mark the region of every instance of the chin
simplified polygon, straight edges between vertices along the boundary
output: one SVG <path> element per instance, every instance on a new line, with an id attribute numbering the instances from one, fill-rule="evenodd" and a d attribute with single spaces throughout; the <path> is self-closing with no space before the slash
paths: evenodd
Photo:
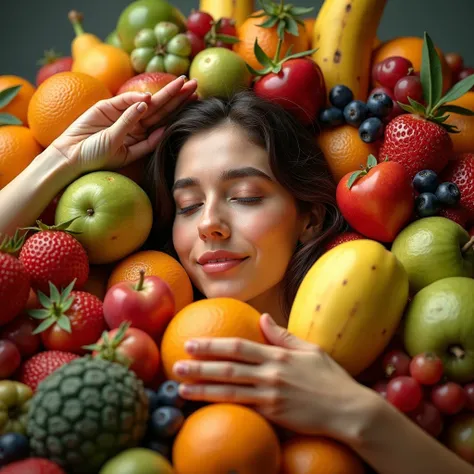
<path id="1" fill-rule="evenodd" d="M 249 291 L 248 285 L 240 285 L 236 282 L 216 282 L 213 284 L 209 284 L 198 287 L 202 294 L 207 298 L 217 298 L 221 297 L 233 298 L 245 302 L 250 300 L 256 296 L 252 294 Z"/>

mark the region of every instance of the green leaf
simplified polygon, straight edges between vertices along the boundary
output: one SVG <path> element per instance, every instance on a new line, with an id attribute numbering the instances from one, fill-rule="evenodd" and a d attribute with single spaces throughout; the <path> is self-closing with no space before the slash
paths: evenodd
<path id="1" fill-rule="evenodd" d="M 70 296 L 70 294 L 73 289 L 77 279 L 76 277 L 63 291 L 61 295 L 61 302 L 62 304 L 67 301 Z"/>
<path id="2" fill-rule="evenodd" d="M 425 115 L 426 111 L 425 107 L 424 105 L 409 97 L 407 97 L 410 104 L 416 112 L 417 114 L 421 115 Z"/>
<path id="3" fill-rule="evenodd" d="M 240 39 L 236 37 L 229 35 L 220 34 L 216 34 L 215 38 L 218 40 L 220 40 L 227 44 L 235 44 L 240 42 Z"/>
<path id="4" fill-rule="evenodd" d="M 5 89 L 0 92 L 0 109 L 4 108 L 5 107 L 15 98 L 22 86 L 23 85 L 17 85 Z"/>
<path id="5" fill-rule="evenodd" d="M 44 308 L 49 310 L 53 305 L 52 301 L 42 292 L 38 290 L 37 295 L 38 299 L 40 303 L 43 307 Z"/>
<path id="6" fill-rule="evenodd" d="M 254 53 L 256 58 L 263 67 L 272 67 L 273 65 L 272 61 L 270 59 L 260 46 L 258 43 L 258 39 L 256 38 L 255 37 L 254 49 Z"/>
<path id="7" fill-rule="evenodd" d="M 294 6 L 289 9 L 289 13 L 294 16 L 300 16 L 305 15 L 311 13 L 314 9 L 314 7 L 294 7 Z"/>
<path id="8" fill-rule="evenodd" d="M 0 113 L 0 126 L 7 125 L 23 125 L 23 122 L 19 119 L 13 115 L 8 113 Z"/>
<path id="9" fill-rule="evenodd" d="M 99 352 L 101 350 L 101 346 L 97 344 L 90 344 L 92 345 L 88 345 L 82 346 L 82 349 L 90 351 L 95 351 Z"/>
<path id="10" fill-rule="evenodd" d="M 55 324 L 56 323 L 56 319 L 52 317 L 51 318 L 45 319 L 44 319 L 32 333 L 34 335 L 38 334 L 44 331 Z"/>
<path id="11" fill-rule="evenodd" d="M 415 109 L 411 106 L 397 101 L 397 102 L 402 109 L 407 112 L 412 114 L 416 114 L 416 113 Z"/>
<path id="12" fill-rule="evenodd" d="M 369 154 L 367 162 L 367 166 L 368 168 L 372 168 L 376 166 L 378 163 L 377 159 L 376 158 L 373 154 Z"/>
<path id="13" fill-rule="evenodd" d="M 71 334 L 72 330 L 70 321 L 68 317 L 64 315 L 61 315 L 57 321 L 59 327 L 65 331 Z"/>
<path id="14" fill-rule="evenodd" d="M 424 39 L 422 57 L 422 62 L 420 76 L 424 96 L 427 103 L 427 114 L 431 112 L 433 106 L 440 100 L 442 93 L 443 77 L 441 63 L 440 59 L 433 43 L 429 35 L 425 31 L 424 35 Z"/>
<path id="15" fill-rule="evenodd" d="M 284 21 L 280 21 L 278 24 L 277 30 L 277 34 L 280 39 L 284 39 L 286 27 L 286 25 Z"/>
<path id="16" fill-rule="evenodd" d="M 466 94 L 470 89 L 474 87 L 474 75 L 471 75 L 462 80 L 454 85 L 446 94 L 446 95 L 441 98 L 435 106 L 436 108 L 446 103 L 454 101 Z"/>
<path id="17" fill-rule="evenodd" d="M 317 48 L 315 49 L 314 49 L 298 53 L 296 53 L 292 55 L 285 56 L 285 60 L 302 58 L 303 57 L 311 56 L 313 54 L 319 49 Z"/>
<path id="18" fill-rule="evenodd" d="M 441 116 L 445 114 L 446 113 L 454 113 L 462 115 L 470 116 L 474 116 L 474 111 L 467 109 L 466 108 L 454 105 L 443 105 L 436 109 L 437 113 Z"/>
<path id="19" fill-rule="evenodd" d="M 352 174 L 349 179 L 346 185 L 349 189 L 351 188 L 357 179 L 367 173 L 364 170 L 360 170 L 353 173 Z"/>
<path id="20" fill-rule="evenodd" d="M 262 23 L 258 25 L 259 27 L 266 28 L 271 28 L 275 26 L 279 20 L 279 18 L 277 17 L 272 16 L 270 17 L 269 17 Z"/>
<path id="21" fill-rule="evenodd" d="M 61 299 L 61 296 L 56 286 L 50 282 L 49 281 L 50 297 L 51 301 L 54 302 L 59 303 Z"/>
<path id="22" fill-rule="evenodd" d="M 290 16 L 287 16 L 285 20 L 286 26 L 286 31 L 294 36 L 299 36 L 299 31 L 297 22 Z"/>
<path id="23" fill-rule="evenodd" d="M 32 310 L 28 310 L 28 314 L 34 319 L 43 320 L 47 318 L 51 315 L 50 311 L 46 309 L 30 309 Z"/>

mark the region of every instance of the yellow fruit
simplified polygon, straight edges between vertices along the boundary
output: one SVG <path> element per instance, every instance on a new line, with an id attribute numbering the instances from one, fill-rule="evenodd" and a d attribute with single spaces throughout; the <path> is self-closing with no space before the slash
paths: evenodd
<path id="1" fill-rule="evenodd" d="M 216 20 L 224 17 L 233 19 L 236 23 L 236 26 L 240 26 L 254 11 L 254 0 L 200 0 L 199 11 L 203 11 L 212 15 Z"/>
<path id="2" fill-rule="evenodd" d="M 407 273 L 397 258 L 381 244 L 371 240 L 362 239 L 341 244 L 324 254 L 310 269 L 299 288 L 290 313 L 288 328 L 289 332 L 305 340 L 318 345 L 352 375 L 357 375 L 371 365 L 384 349 L 395 333 L 402 317 L 408 298 L 409 285 Z"/>

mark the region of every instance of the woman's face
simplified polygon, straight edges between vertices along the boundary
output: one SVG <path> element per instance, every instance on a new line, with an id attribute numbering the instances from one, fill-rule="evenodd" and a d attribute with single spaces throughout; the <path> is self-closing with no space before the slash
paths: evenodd
<path id="1" fill-rule="evenodd" d="M 182 264 L 195 285 L 207 297 L 231 297 L 251 303 L 256 300 L 276 298 L 280 290 L 277 285 L 283 278 L 303 227 L 303 220 L 298 213 L 295 200 L 276 180 L 271 171 L 268 157 L 265 150 L 251 142 L 242 128 L 235 124 L 226 123 L 210 131 L 200 133 L 187 140 L 179 154 L 175 172 L 173 192 L 176 205 L 176 215 L 173 228 L 173 243 Z"/>

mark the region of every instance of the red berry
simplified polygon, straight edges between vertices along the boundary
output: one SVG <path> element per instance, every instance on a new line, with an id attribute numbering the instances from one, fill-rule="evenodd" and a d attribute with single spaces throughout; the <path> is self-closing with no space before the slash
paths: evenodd
<path id="1" fill-rule="evenodd" d="M 379 83 L 379 74 L 382 66 L 382 62 L 378 62 L 373 64 L 372 71 L 371 76 L 372 74 L 372 83 L 375 84 Z"/>
<path id="2" fill-rule="evenodd" d="M 410 375 L 423 385 L 434 385 L 439 382 L 443 374 L 443 364 L 440 358 L 435 353 L 423 353 L 415 356 L 412 360 L 409 367 Z"/>
<path id="3" fill-rule="evenodd" d="M 387 400 L 393 405 L 401 411 L 406 413 L 415 410 L 423 399 L 423 392 L 420 384 L 414 379 L 408 376 L 399 376 L 390 380 L 387 386 Z"/>
<path id="4" fill-rule="evenodd" d="M 452 382 L 447 382 L 447 383 L 434 387 L 431 393 L 431 398 L 434 405 L 439 409 L 441 413 L 448 415 L 453 415 L 459 413 L 465 406 L 467 402 L 467 395 L 463 388 L 459 384 Z"/>
<path id="5" fill-rule="evenodd" d="M 398 80 L 394 88 L 395 99 L 399 102 L 403 104 L 409 104 L 408 96 L 409 97 L 417 102 L 422 104 L 424 102 L 423 91 L 420 78 L 414 75 L 404 77 Z"/>
<path id="6" fill-rule="evenodd" d="M 471 383 L 464 386 L 464 390 L 466 394 L 467 398 L 466 404 L 466 408 L 471 411 L 474 411 L 474 383 Z"/>
<path id="7" fill-rule="evenodd" d="M 1 327 L 0 336 L 3 339 L 7 339 L 14 343 L 23 357 L 29 357 L 37 353 L 41 342 L 40 334 L 32 334 L 40 322 L 31 318 L 26 313 L 22 313 L 7 324 Z"/>
<path id="8" fill-rule="evenodd" d="M 372 386 L 372 390 L 376 391 L 376 392 L 384 398 L 388 397 L 387 396 L 387 389 L 388 381 L 384 380 L 381 380 L 377 382 Z"/>
<path id="9" fill-rule="evenodd" d="M 212 16 L 209 13 L 200 11 L 192 11 L 187 20 L 187 29 L 202 38 L 210 31 L 214 20 Z"/>
<path id="10" fill-rule="evenodd" d="M 393 56 L 385 59 L 382 63 L 378 72 L 378 82 L 382 85 L 389 88 L 394 88 L 399 79 L 408 75 L 413 66 L 411 62 L 405 58 L 397 56 Z"/>
<path id="11" fill-rule="evenodd" d="M 193 58 L 201 51 L 207 48 L 204 40 L 203 38 L 188 30 L 185 34 L 188 38 L 190 42 L 191 46 L 191 56 L 189 57 Z"/>
<path id="12" fill-rule="evenodd" d="M 389 378 L 393 378 L 404 375 L 409 375 L 409 370 L 411 358 L 404 352 L 400 350 L 394 350 L 389 352 L 384 356 L 383 361 L 383 367 L 385 375 Z"/>
<path id="13" fill-rule="evenodd" d="M 220 19 L 220 26 L 217 32 L 219 34 L 227 35 L 237 37 L 237 32 L 235 24 L 235 20 L 234 20 L 230 18 L 225 18 L 225 17 Z"/>
<path id="14" fill-rule="evenodd" d="M 440 412 L 430 401 L 422 400 L 419 406 L 413 411 L 409 413 L 409 417 L 419 426 L 432 436 L 437 438 L 441 433 L 443 429 L 443 418 Z"/>
<path id="15" fill-rule="evenodd" d="M 21 361 L 21 355 L 19 350 L 16 345 L 12 342 L 8 340 L 0 340 L 0 379 L 8 379 L 17 369 L 20 365 Z"/>
<path id="16" fill-rule="evenodd" d="M 450 68 L 453 74 L 453 78 L 457 77 L 462 70 L 464 69 L 464 61 L 462 57 L 462 56 L 456 53 L 447 53 L 444 57 Z"/>

